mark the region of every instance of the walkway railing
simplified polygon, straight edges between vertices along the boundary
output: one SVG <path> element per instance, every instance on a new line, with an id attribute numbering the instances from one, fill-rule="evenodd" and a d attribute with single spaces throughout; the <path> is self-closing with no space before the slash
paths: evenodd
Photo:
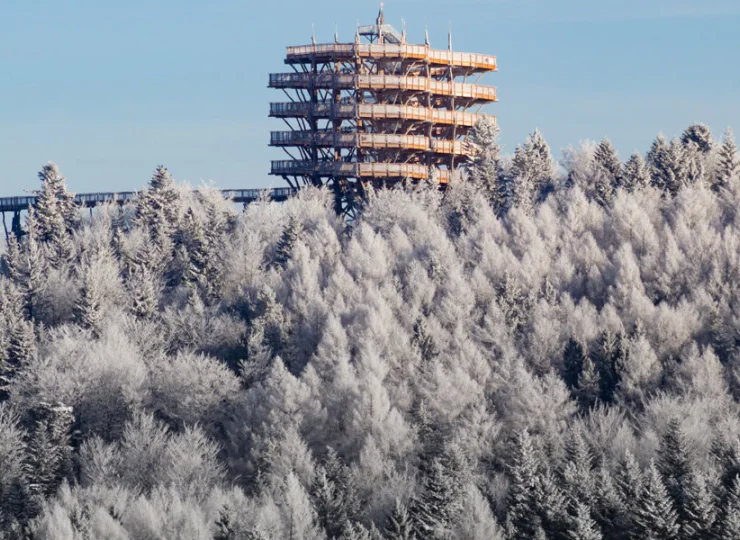
<path id="1" fill-rule="evenodd" d="M 248 204 L 258 200 L 263 193 L 267 192 L 271 200 L 284 201 L 295 193 L 292 188 L 285 187 L 283 188 L 257 189 L 229 189 L 221 190 L 224 198 L 229 199 L 236 203 Z M 80 206 L 91 207 L 110 202 L 121 204 L 132 201 L 138 196 L 139 192 L 130 191 L 128 192 L 105 192 L 77 194 L 74 199 Z M 34 204 L 36 200 L 36 195 L 25 196 L 7 197 L 0 198 L 0 212 L 18 212 L 27 210 L 29 206 Z"/>
<path id="2" fill-rule="evenodd" d="M 421 77 L 390 75 L 365 75 L 330 73 L 276 73 L 269 76 L 269 87 L 276 88 L 291 88 L 308 89 L 313 88 L 332 89 L 350 89 L 359 88 L 365 90 L 377 89 L 384 90 L 397 90 L 419 92 L 427 92 L 434 95 L 473 99 L 485 102 L 497 102 L 496 87 L 465 83 L 439 81 L 426 77 Z"/>
<path id="3" fill-rule="evenodd" d="M 313 103 L 309 102 L 283 102 L 270 104 L 270 116 L 288 118 L 306 118 L 310 116 L 321 118 L 349 119 L 353 118 L 370 119 L 387 119 L 429 122 L 450 125 L 456 124 L 462 126 L 471 127 L 482 117 L 488 115 L 465 112 L 406 105 L 366 104 Z"/>
<path id="4" fill-rule="evenodd" d="M 287 62 L 304 62 L 310 60 L 314 57 L 332 59 L 347 59 L 357 56 L 361 58 L 425 60 L 431 64 L 436 65 L 471 68 L 476 70 L 493 71 L 497 70 L 497 60 L 495 56 L 474 53 L 454 52 L 447 50 L 435 50 L 423 45 L 395 44 L 323 44 L 287 47 Z"/>

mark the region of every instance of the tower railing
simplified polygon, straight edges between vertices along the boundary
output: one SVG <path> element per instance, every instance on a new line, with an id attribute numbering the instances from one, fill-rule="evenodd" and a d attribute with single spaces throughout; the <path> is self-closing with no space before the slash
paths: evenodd
<path id="1" fill-rule="evenodd" d="M 483 115 L 461 111 L 454 111 L 446 109 L 439 109 L 408 105 L 370 104 L 351 104 L 296 102 L 270 103 L 270 117 L 301 117 L 336 118 L 347 119 L 351 118 L 372 119 L 396 119 L 429 122 L 451 125 L 455 124 L 468 127 L 473 126 Z"/>
<path id="2" fill-rule="evenodd" d="M 273 88 L 296 88 L 309 89 L 313 88 L 332 89 L 354 89 L 352 88 L 425 92 L 436 95 L 475 99 L 492 102 L 497 100 L 495 87 L 475 84 L 441 81 L 423 77 L 388 75 L 367 75 L 328 73 L 276 73 L 269 76 L 269 86 Z"/>
<path id="3" fill-rule="evenodd" d="M 343 44 L 333 43 L 325 44 L 294 46 L 287 47 L 287 63 L 295 62 L 308 61 L 314 56 L 327 57 L 334 59 L 348 59 L 353 57 L 381 59 L 398 59 L 425 60 L 434 65 L 464 67 L 488 71 L 497 71 L 497 60 L 495 56 L 473 53 L 457 52 L 446 50 L 436 50 L 424 45 L 396 44 Z"/>

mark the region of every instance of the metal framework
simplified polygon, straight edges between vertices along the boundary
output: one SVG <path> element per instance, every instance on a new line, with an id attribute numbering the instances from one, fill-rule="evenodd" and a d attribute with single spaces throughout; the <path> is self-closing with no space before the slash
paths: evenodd
<path id="1" fill-rule="evenodd" d="M 405 179 L 435 181 L 442 185 L 448 183 L 453 171 L 472 157 L 474 150 L 466 140 L 470 129 L 483 114 L 468 109 L 497 101 L 495 87 L 477 84 L 482 74 L 497 70 L 496 57 L 487 55 L 453 52 L 450 37 L 447 50 L 430 49 L 428 35 L 424 45 L 407 44 L 405 31 L 399 32 L 385 22 L 382 5 L 375 25 L 358 27 L 354 43 L 334 43 L 288 47 L 285 62 L 294 72 L 270 74 L 269 87 L 283 90 L 289 101 L 270 104 L 270 116 L 283 119 L 289 130 L 271 132 L 270 145 L 284 149 L 290 159 L 271 162 L 271 174 L 282 176 L 294 190 L 303 185 L 329 185 L 335 190 L 337 213 L 351 213 L 371 185 L 375 188 L 392 185 Z"/>

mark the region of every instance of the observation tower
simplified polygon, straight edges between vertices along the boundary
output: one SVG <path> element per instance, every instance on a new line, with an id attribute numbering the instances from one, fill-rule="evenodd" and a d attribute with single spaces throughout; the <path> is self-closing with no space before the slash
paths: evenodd
<path id="1" fill-rule="evenodd" d="M 353 43 L 340 43 L 316 44 L 288 47 L 285 62 L 293 72 L 270 74 L 268 87 L 283 90 L 289 101 L 270 103 L 270 116 L 283 119 L 289 129 L 271 132 L 270 146 L 283 148 L 290 159 L 271 162 L 271 174 L 283 177 L 291 187 L 329 185 L 335 192 L 337 213 L 351 212 L 370 186 L 381 188 L 408 179 L 414 181 L 429 180 L 443 185 L 448 183 L 453 172 L 473 156 L 475 150 L 467 141 L 468 132 L 482 115 L 479 111 L 483 105 L 497 101 L 495 87 L 477 84 L 482 75 L 497 69 L 496 56 L 452 51 L 451 35 L 446 50 L 431 49 L 427 33 L 424 45 L 407 44 L 405 28 L 401 33 L 385 22 L 382 3 L 375 25 L 358 26 Z"/>

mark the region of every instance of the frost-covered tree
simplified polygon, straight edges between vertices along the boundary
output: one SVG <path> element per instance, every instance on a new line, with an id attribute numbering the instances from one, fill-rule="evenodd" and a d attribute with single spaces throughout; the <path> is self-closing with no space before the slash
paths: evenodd
<path id="1" fill-rule="evenodd" d="M 643 493 L 635 510 L 634 518 L 641 537 L 650 540 L 668 540 L 678 538 L 680 531 L 677 514 L 656 466 L 652 462 L 646 473 L 645 486 Z"/>
<path id="2" fill-rule="evenodd" d="M 389 540 L 414 540 L 414 536 L 413 523 L 409 513 L 405 505 L 397 498 L 395 502 L 395 507 L 388 520 L 385 531 L 385 537 Z"/>
<path id="3" fill-rule="evenodd" d="M 690 143 L 694 143 L 702 154 L 709 154 L 713 148 L 713 139 L 709 127 L 701 123 L 695 123 L 688 126 L 681 136 L 681 141 L 684 145 L 688 145 Z"/>
<path id="4" fill-rule="evenodd" d="M 163 250 L 168 246 L 172 233 L 177 225 L 179 215 L 178 205 L 179 195 L 174 186 L 172 178 L 167 169 L 160 165 L 155 170 L 150 181 L 149 186 L 136 200 L 136 221 L 139 225 L 146 226 L 154 243 Z"/>
<path id="5" fill-rule="evenodd" d="M 594 160 L 598 168 L 602 170 L 606 174 L 608 179 L 613 186 L 619 186 L 621 182 L 620 178 L 622 165 L 616 150 L 608 138 L 603 138 L 598 145 L 594 153 Z"/>
<path id="6" fill-rule="evenodd" d="M 476 152 L 475 158 L 469 168 L 470 178 L 484 189 L 496 211 L 500 212 L 506 208 L 508 199 L 508 187 L 499 165 L 499 156 L 501 149 L 498 139 L 500 130 L 493 117 L 483 116 L 473 127 L 468 137 Z"/>
<path id="7" fill-rule="evenodd" d="M 715 175 L 715 180 L 712 186 L 716 189 L 727 187 L 733 179 L 737 179 L 740 169 L 740 161 L 732 130 L 728 128 L 724 136 L 719 152 L 717 169 Z"/>
<path id="8" fill-rule="evenodd" d="M 650 184 L 650 172 L 644 159 L 638 152 L 634 152 L 625 164 L 621 177 L 621 181 L 620 186 L 631 193 L 640 190 Z"/>
<path id="9" fill-rule="evenodd" d="M 536 130 L 528 136 L 523 144 L 517 146 L 513 159 L 510 173 L 513 179 L 513 196 L 514 204 L 528 214 L 532 212 L 533 207 L 548 190 L 554 174 L 551 154 L 548 146 L 539 130 Z"/>
<path id="10" fill-rule="evenodd" d="M 575 515 L 573 518 L 572 528 L 568 532 L 568 538 L 574 540 L 600 540 L 603 538 L 596 523 L 591 517 L 589 507 L 582 503 L 577 503 Z"/>

